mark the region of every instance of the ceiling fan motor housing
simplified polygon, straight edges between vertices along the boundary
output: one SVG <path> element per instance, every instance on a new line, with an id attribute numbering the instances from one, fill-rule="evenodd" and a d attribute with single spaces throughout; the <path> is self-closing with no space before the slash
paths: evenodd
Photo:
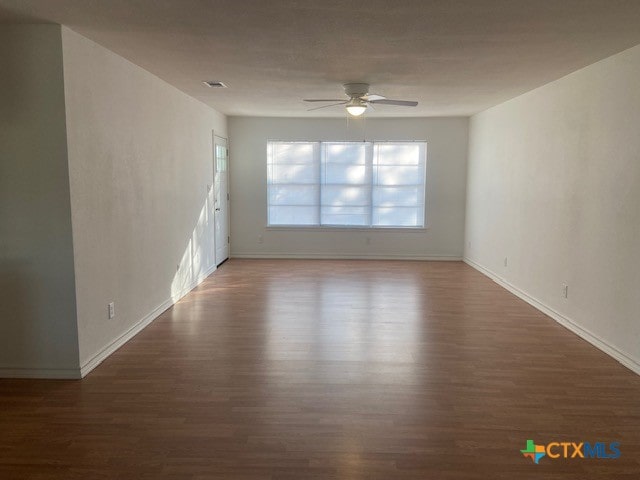
<path id="1" fill-rule="evenodd" d="M 348 83 L 344 85 L 346 95 L 352 98 L 358 98 L 367 95 L 369 90 L 369 84 L 365 83 Z"/>

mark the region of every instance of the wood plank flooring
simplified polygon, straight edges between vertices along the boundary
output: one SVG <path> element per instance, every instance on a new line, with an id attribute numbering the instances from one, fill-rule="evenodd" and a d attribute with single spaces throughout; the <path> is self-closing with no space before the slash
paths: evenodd
<path id="1" fill-rule="evenodd" d="M 231 260 L 81 381 L 0 380 L 0 479 L 208 479 L 294 480 L 307 479 L 640 479 L 640 378 L 465 264 L 449 262 Z M 537 466 L 520 453 L 529 438 L 541 445 L 552 441 L 620 442 L 620 459 L 542 459 Z"/>

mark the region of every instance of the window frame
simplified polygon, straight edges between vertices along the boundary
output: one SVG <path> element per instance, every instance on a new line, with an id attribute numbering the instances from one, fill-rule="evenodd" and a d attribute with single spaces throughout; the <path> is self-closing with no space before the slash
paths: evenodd
<path id="1" fill-rule="evenodd" d="M 337 140 L 294 140 L 268 139 L 264 150 L 267 154 L 265 165 L 266 180 L 265 185 L 265 229 L 281 231 L 318 231 L 333 232 L 337 231 L 366 232 L 377 231 L 415 233 L 422 232 L 430 228 L 427 211 L 428 175 L 428 142 L 424 140 L 371 140 L 359 141 Z M 424 144 L 423 179 L 423 213 L 421 226 L 373 225 L 370 217 L 370 225 L 358 225 L 304 224 L 269 224 L 269 173 L 268 150 L 270 143 L 307 143 L 318 144 L 317 148 L 321 153 L 323 144 L 341 143 L 354 144 L 370 143 L 373 150 L 376 144 L 408 144 L 415 143 Z M 318 169 L 322 172 L 322 154 L 320 154 Z M 319 194 L 321 196 L 322 185 L 321 180 L 318 184 Z M 372 214 L 374 207 L 372 203 L 368 206 Z M 370 189 L 373 190 L 373 180 L 371 180 Z M 370 167 L 374 169 L 373 158 Z M 322 209 L 319 203 L 317 208 Z"/>

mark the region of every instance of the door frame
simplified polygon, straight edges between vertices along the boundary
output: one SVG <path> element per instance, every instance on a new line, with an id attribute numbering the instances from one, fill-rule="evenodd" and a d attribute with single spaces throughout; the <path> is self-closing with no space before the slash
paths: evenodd
<path id="1" fill-rule="evenodd" d="M 214 263 L 219 266 L 231 257 L 230 230 L 230 204 L 229 185 L 230 187 L 229 176 L 230 165 L 229 158 L 229 142 L 228 138 L 219 135 L 212 131 L 212 136 L 213 146 L 212 150 L 213 154 L 213 204 L 214 226 Z M 226 176 L 227 196 L 226 201 L 222 199 L 224 207 L 226 207 L 226 217 L 227 247 L 227 258 L 226 258 L 219 262 L 216 256 L 218 248 L 218 245 L 216 241 L 216 225 L 218 216 L 216 211 L 215 200 L 215 191 L 217 176 L 220 172 L 217 171 L 217 153 L 216 146 L 223 143 L 226 145 L 226 168 L 224 172 Z M 221 140 L 223 142 L 217 142 L 217 140 Z"/>

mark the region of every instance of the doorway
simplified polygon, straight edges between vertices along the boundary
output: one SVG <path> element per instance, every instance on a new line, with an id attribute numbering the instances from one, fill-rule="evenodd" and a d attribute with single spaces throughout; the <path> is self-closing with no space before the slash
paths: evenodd
<path id="1" fill-rule="evenodd" d="M 229 258 L 230 243 L 229 210 L 228 173 L 229 157 L 227 139 L 218 136 L 214 136 L 214 217 L 215 239 L 215 259 L 216 265 L 219 265 Z"/>

